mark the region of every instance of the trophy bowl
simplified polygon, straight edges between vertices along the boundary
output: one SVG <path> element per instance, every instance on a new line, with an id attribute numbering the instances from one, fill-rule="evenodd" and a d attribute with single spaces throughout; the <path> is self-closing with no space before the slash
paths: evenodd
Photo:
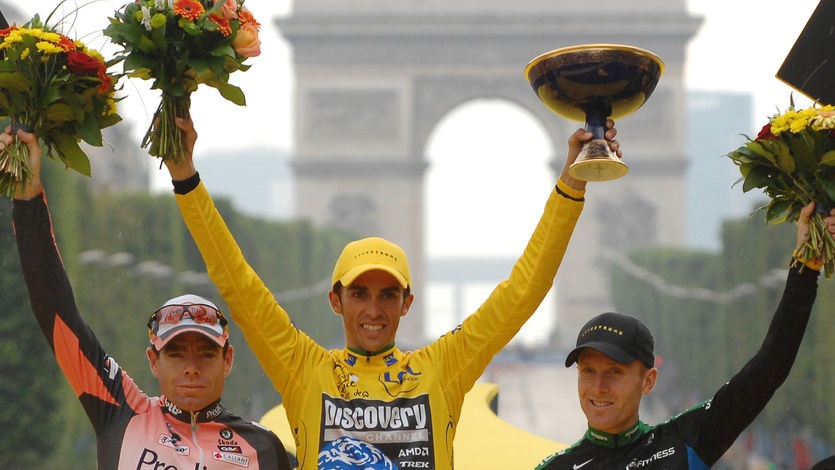
<path id="1" fill-rule="evenodd" d="M 607 118 L 616 119 L 629 115 L 642 106 L 653 92 L 664 70 L 664 64 L 655 54 L 637 47 L 613 44 L 586 44 L 556 49 L 536 57 L 526 66 L 525 75 L 537 96 L 554 113 L 568 119 L 585 123 L 585 128 L 594 134 L 593 139 L 585 144 L 576 162 L 569 167 L 569 174 L 575 178 L 587 181 L 603 181 L 619 178 L 627 173 L 628 168 L 611 150 L 604 136 Z"/>

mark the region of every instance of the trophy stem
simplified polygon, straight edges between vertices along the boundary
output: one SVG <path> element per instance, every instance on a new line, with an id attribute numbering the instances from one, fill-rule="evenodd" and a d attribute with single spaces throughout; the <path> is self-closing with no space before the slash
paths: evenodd
<path id="1" fill-rule="evenodd" d="M 585 114 L 586 118 L 585 123 L 585 129 L 593 134 L 595 139 L 605 139 L 606 123 L 611 112 L 611 106 L 604 102 L 599 103 L 594 103 L 585 107 Z"/>
<path id="2" fill-rule="evenodd" d="M 594 138 L 584 145 L 576 161 L 569 168 L 569 174 L 575 178 L 587 181 L 605 181 L 618 178 L 626 174 L 629 167 L 621 161 L 609 146 L 609 142 L 605 139 L 606 123 L 612 107 L 603 101 L 586 107 L 586 118 L 585 129 L 593 134 Z"/>

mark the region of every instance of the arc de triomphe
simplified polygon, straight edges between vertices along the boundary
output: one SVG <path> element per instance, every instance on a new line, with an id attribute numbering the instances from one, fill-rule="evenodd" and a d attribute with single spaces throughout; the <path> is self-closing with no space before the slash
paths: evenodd
<path id="1" fill-rule="evenodd" d="M 541 104 L 523 77 L 524 67 L 531 58 L 555 48 L 588 43 L 626 44 L 651 50 L 665 61 L 665 72 L 650 100 L 638 112 L 617 122 L 630 170 L 623 179 L 589 185 L 586 206 L 556 280 L 557 330 L 554 346 L 563 347 L 572 342 L 580 325 L 592 315 L 610 308 L 605 249 L 621 252 L 652 245 L 682 245 L 685 239 L 686 114 L 683 75 L 686 43 L 692 38 L 702 20 L 687 13 L 685 0 L 638 0 L 601 5 L 565 0 L 333 0 L 301 0 L 294 2 L 292 14 L 276 20 L 282 35 L 291 44 L 295 76 L 295 162 L 298 214 L 321 226 L 334 226 L 364 234 L 384 236 L 401 244 L 410 256 L 418 299 L 425 284 L 423 250 L 425 149 L 429 135 L 445 114 L 462 104 L 481 98 L 507 100 L 521 107 L 540 120 L 557 152 L 564 152 L 567 136 L 581 124 L 555 116 Z M 404 331 L 422 331 L 423 304 L 418 301 L 403 325 Z M 560 169 L 565 155 L 553 155 L 552 168 Z"/>

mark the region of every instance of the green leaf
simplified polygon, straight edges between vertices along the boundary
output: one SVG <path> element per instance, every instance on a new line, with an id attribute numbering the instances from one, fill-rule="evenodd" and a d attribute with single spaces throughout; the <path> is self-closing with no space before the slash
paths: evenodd
<path id="1" fill-rule="evenodd" d="M 119 114 L 113 113 L 115 114 L 110 114 L 102 116 L 99 120 L 100 128 L 106 128 L 112 126 L 123 120 Z"/>
<path id="2" fill-rule="evenodd" d="M 44 111 L 44 116 L 48 121 L 57 122 L 61 122 L 74 121 L 76 118 L 76 114 L 72 107 L 62 102 L 57 102 L 47 107 Z"/>
<path id="3" fill-rule="evenodd" d="M 18 73 L 0 73 L 0 88 L 11 91 L 18 92 L 30 90 L 32 87 L 30 80 L 22 74 Z"/>
<path id="4" fill-rule="evenodd" d="M 765 141 L 750 141 L 745 144 L 745 148 L 753 152 L 753 156 L 759 156 L 776 165 L 777 163 L 775 156 L 773 152 L 770 147 L 772 140 L 767 140 Z M 765 148 L 767 144 L 770 148 Z"/>
<path id="5" fill-rule="evenodd" d="M 780 140 L 771 140 L 769 141 L 775 155 L 777 166 L 783 171 L 787 173 L 793 173 L 796 169 L 796 164 L 791 152 L 791 150 L 787 144 Z"/>
<path id="6" fill-rule="evenodd" d="M 207 83 L 217 89 L 224 98 L 240 106 L 246 106 L 246 99 L 242 90 L 238 87 L 225 82 Z"/>
<path id="7" fill-rule="evenodd" d="M 152 58 L 141 53 L 134 52 L 126 58 L 123 66 L 125 71 L 144 69 L 154 70 L 154 68 L 159 66 Z"/>
<path id="8" fill-rule="evenodd" d="M 98 121 L 92 113 L 86 113 L 84 116 L 84 120 L 80 123 L 76 130 L 79 137 L 92 146 L 100 147 L 103 145 L 102 136 Z"/>
<path id="9" fill-rule="evenodd" d="M 796 172 L 806 175 L 810 175 L 814 173 L 817 168 L 816 148 L 816 144 L 815 140 L 810 133 L 813 131 L 803 130 L 805 131 L 793 135 L 789 140 L 790 153 L 794 156 L 794 161 L 796 165 Z"/>
<path id="10" fill-rule="evenodd" d="M 791 207 L 793 202 L 789 200 L 783 199 L 774 199 L 768 206 L 766 213 L 766 221 L 771 221 L 778 218 L 787 212 Z"/>
<path id="11" fill-rule="evenodd" d="M 743 184 L 743 192 L 747 192 L 755 188 L 759 188 L 767 186 L 771 179 L 770 176 L 770 171 L 766 168 L 762 166 L 752 168 L 745 177 L 745 180 Z"/>
<path id="12" fill-rule="evenodd" d="M 208 58 L 202 57 L 195 57 L 190 60 L 189 64 L 191 68 L 199 75 L 209 70 L 209 63 Z"/>
<path id="13" fill-rule="evenodd" d="M 178 23 L 181 29 L 186 33 L 193 36 L 197 36 L 202 33 L 201 28 L 191 21 L 181 18 Z"/>
<path id="14" fill-rule="evenodd" d="M 39 105 L 41 108 L 45 108 L 51 104 L 61 99 L 61 95 L 57 89 L 53 87 L 46 87 L 41 95 Z"/>
<path id="15" fill-rule="evenodd" d="M 835 166 L 835 150 L 830 150 L 822 155 L 820 160 L 820 164 L 826 166 Z"/>
<path id="16" fill-rule="evenodd" d="M 209 52 L 211 56 L 220 57 L 227 56 L 231 57 L 235 57 L 235 53 L 233 48 L 232 48 L 231 44 L 223 44 L 213 49 Z"/>
<path id="17" fill-rule="evenodd" d="M 829 198 L 835 201 L 835 182 L 831 179 L 821 179 L 819 181 L 825 192 Z"/>
<path id="18" fill-rule="evenodd" d="M 51 133 L 52 144 L 59 154 L 61 158 L 68 167 L 81 174 L 87 176 L 91 176 L 91 169 L 89 160 L 86 154 L 80 148 L 76 137 L 65 134 L 59 132 Z"/>
<path id="19" fill-rule="evenodd" d="M 139 50 L 147 53 L 154 52 L 161 50 L 157 43 L 150 38 L 143 34 L 139 39 L 138 45 Z"/>

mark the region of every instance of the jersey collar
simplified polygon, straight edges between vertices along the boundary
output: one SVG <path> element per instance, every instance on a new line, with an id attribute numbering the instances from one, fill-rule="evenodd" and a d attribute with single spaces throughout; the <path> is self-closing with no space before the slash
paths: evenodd
<path id="1" fill-rule="evenodd" d="M 615 448 L 633 443 L 646 434 L 651 428 L 640 420 L 636 424 L 626 430 L 616 434 L 612 434 L 597 430 L 589 426 L 585 436 L 586 439 L 597 445 L 605 447 Z"/>
<path id="2" fill-rule="evenodd" d="M 164 397 L 161 397 L 164 412 L 172 416 L 181 421 L 189 423 L 193 422 L 198 423 L 212 421 L 218 418 L 221 414 L 223 410 L 220 399 L 200 410 L 196 412 L 183 411 Z"/>

